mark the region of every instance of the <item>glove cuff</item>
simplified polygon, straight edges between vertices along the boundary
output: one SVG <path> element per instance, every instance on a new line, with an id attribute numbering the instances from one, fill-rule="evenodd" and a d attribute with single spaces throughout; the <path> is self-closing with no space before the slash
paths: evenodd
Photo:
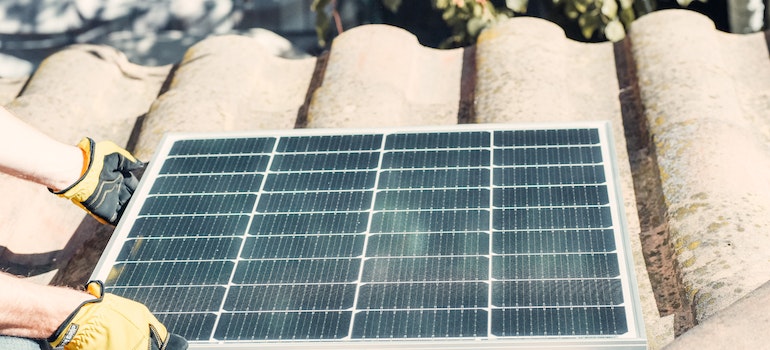
<path id="1" fill-rule="evenodd" d="M 75 187 L 82 181 L 84 180 L 90 169 L 93 163 L 95 143 L 91 138 L 85 137 L 78 143 L 77 147 L 83 152 L 84 159 L 84 163 L 80 178 L 71 185 L 59 191 L 55 191 L 49 188 L 50 192 L 59 196 L 67 198 L 70 198 L 74 195 L 66 193 Z"/>
<path id="2" fill-rule="evenodd" d="M 95 299 L 87 300 L 81 303 L 64 321 L 51 336 L 46 339 L 49 344 L 54 348 L 69 343 L 77 332 L 78 328 L 77 324 L 71 324 L 73 320 L 84 305 L 101 302 L 103 300 L 104 292 L 103 282 L 99 281 L 89 281 L 85 287 L 87 292 L 97 298 Z"/>

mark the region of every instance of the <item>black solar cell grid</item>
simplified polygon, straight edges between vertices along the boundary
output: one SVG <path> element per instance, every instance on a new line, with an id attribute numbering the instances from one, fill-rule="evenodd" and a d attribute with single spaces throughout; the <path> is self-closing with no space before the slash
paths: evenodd
<path id="1" fill-rule="evenodd" d="M 616 336 L 629 333 L 628 301 L 623 286 L 622 256 L 618 256 L 619 223 L 613 221 L 614 200 L 607 179 L 609 173 L 598 128 L 376 133 L 345 135 L 316 135 L 189 139 L 174 140 L 167 154 L 156 160 L 157 176 L 143 179 L 150 191 L 132 200 L 140 207 L 133 222 L 121 226 L 127 231 L 109 268 L 107 290 L 145 303 L 171 330 L 197 342 L 396 339 L 460 339 L 533 337 Z"/>

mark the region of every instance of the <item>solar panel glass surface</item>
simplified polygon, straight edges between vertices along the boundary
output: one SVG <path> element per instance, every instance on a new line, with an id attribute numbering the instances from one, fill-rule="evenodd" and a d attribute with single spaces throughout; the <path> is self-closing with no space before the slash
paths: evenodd
<path id="1" fill-rule="evenodd" d="M 465 130 L 364 132 L 316 135 L 309 129 L 285 135 L 180 135 L 165 138 L 94 276 L 106 280 L 107 291 L 143 302 L 173 331 L 198 344 L 357 342 L 371 343 L 377 340 L 583 340 L 642 339 L 624 237 L 604 123 L 596 126 L 563 129 L 494 127 Z"/>

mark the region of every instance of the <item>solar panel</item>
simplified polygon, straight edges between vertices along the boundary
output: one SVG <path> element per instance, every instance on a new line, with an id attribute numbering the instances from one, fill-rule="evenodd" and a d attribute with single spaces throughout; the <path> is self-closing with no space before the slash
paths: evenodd
<path id="1" fill-rule="evenodd" d="M 611 151 L 611 136 L 606 122 L 565 126 L 468 125 L 427 129 L 349 130 L 294 130 L 278 132 L 169 134 L 163 140 L 92 278 L 105 280 L 107 291 L 145 303 L 170 330 L 189 339 L 193 348 L 223 349 L 262 346 L 361 348 L 488 347 L 514 346 L 537 347 L 568 346 L 643 349 L 646 344 Z"/>

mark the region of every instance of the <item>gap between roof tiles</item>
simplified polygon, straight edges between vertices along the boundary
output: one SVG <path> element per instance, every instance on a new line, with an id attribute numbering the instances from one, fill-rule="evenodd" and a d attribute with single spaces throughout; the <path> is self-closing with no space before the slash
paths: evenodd
<path id="1" fill-rule="evenodd" d="M 18 97 L 28 83 L 31 77 L 11 78 L 0 77 L 0 105 L 6 105 Z"/>
<path id="2" fill-rule="evenodd" d="M 763 32 L 769 55 L 770 55 L 770 29 L 767 30 Z"/>
<path id="3" fill-rule="evenodd" d="M 651 139 L 644 113 L 644 108 L 640 97 L 635 63 L 631 51 L 632 42 L 628 37 L 614 44 L 614 49 L 620 94 L 621 112 L 624 125 L 626 142 L 632 173 L 641 230 L 640 234 L 644 259 L 661 316 L 674 315 L 674 330 L 677 337 L 696 325 L 694 306 L 685 298 L 681 273 L 676 262 L 675 251 L 669 236 L 667 210 L 662 190 L 655 146 Z"/>
<path id="4" fill-rule="evenodd" d="M 458 117 L 458 124 L 476 123 L 474 101 L 475 103 L 475 91 L 477 79 L 476 70 L 476 46 L 472 45 L 463 49 L 460 96 L 459 100 Z"/>
<path id="5" fill-rule="evenodd" d="M 315 92 L 323 83 L 326 70 L 329 58 L 329 51 L 326 51 L 317 57 L 316 63 L 308 88 L 303 104 L 300 106 L 295 123 L 295 128 L 305 128 L 308 123 L 308 113 L 313 96 Z"/>

